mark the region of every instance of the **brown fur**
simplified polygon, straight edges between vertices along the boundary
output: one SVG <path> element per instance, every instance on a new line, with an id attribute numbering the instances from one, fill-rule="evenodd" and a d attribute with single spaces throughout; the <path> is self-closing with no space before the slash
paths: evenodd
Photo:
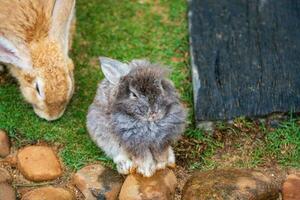
<path id="1" fill-rule="evenodd" d="M 0 18 L 1 22 L 0 27 L 1 33 L 9 37 L 13 32 L 13 35 L 24 41 L 29 43 L 34 40 L 38 40 L 47 36 L 49 30 L 50 24 L 50 17 L 51 11 L 50 7 L 53 7 L 54 0 L 21 0 L 23 1 L 17 0 L 1 0 L 0 13 Z"/>
<path id="2" fill-rule="evenodd" d="M 55 0 L 0 0 L 0 34 L 9 40 L 13 42 L 16 46 L 21 45 L 28 49 L 32 63 L 32 70 L 26 71 L 14 66 L 9 65 L 10 73 L 19 80 L 22 93 L 27 101 L 40 109 L 46 117 L 42 117 L 50 120 L 58 118 L 63 112 L 73 93 L 73 62 L 63 51 L 63 47 L 59 40 L 49 36 L 50 32 L 52 20 L 52 13 L 54 6 Z M 45 98 L 44 102 L 39 102 L 36 96 L 36 89 L 33 83 L 37 77 L 41 78 L 45 84 L 43 90 L 45 94 Z M 62 16 L 58 16 L 60 20 L 66 20 L 69 14 L 66 8 L 62 8 L 64 12 Z M 72 20 L 72 25 L 70 29 L 72 37 L 75 27 L 75 20 Z M 68 40 L 71 41 L 71 37 Z"/>

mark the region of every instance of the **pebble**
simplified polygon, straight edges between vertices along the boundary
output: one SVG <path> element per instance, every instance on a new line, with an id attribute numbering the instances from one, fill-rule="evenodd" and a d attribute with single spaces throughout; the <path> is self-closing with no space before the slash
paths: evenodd
<path id="1" fill-rule="evenodd" d="M 16 196 L 15 191 L 12 186 L 7 183 L 0 183 L 0 200 L 16 200 Z"/>
<path id="2" fill-rule="evenodd" d="M 12 182 L 12 178 L 8 171 L 6 169 L 2 168 L 0 168 L 0 183 L 10 183 Z"/>
<path id="3" fill-rule="evenodd" d="M 182 200 L 204 200 L 208 199 L 229 200 L 240 199 L 263 200 L 276 200 L 279 195 L 279 187 L 272 178 L 259 171 L 255 170 L 239 169 L 222 169 L 218 170 L 213 170 L 204 172 L 200 171 L 193 174 L 184 187 Z"/>
<path id="4" fill-rule="evenodd" d="M 48 181 L 53 180 L 61 176 L 62 174 L 62 168 L 57 156 L 56 155 L 53 150 L 49 147 L 43 146 L 29 146 L 20 150 L 17 155 L 17 164 L 18 168 L 25 178 L 29 180 L 38 182 L 41 181 Z"/>
<path id="5" fill-rule="evenodd" d="M 69 191 L 62 188 L 57 188 L 50 186 L 46 187 L 44 187 L 32 190 L 28 192 L 23 196 L 21 200 L 74 200 L 74 197 Z"/>
<path id="6" fill-rule="evenodd" d="M 156 172 L 153 176 L 148 178 L 142 176 L 138 174 L 132 174 L 127 177 L 122 187 L 119 198 L 121 200 L 170 200 L 174 198 L 175 190 L 177 183 L 176 177 L 172 170 L 168 169 L 164 169 Z"/>
<path id="7" fill-rule="evenodd" d="M 4 157 L 3 158 L 9 155 L 10 153 L 10 141 L 8 136 L 6 132 L 2 130 L 0 130 L 0 157 Z"/>
<path id="8" fill-rule="evenodd" d="M 292 174 L 290 175 L 289 175 L 284 183 L 282 188 L 282 192 L 283 200 L 300 200 L 300 175 Z"/>
<path id="9" fill-rule="evenodd" d="M 73 177 L 73 183 L 83 194 L 87 200 L 99 200 L 97 199 L 113 200 L 118 199 L 118 195 L 120 191 L 122 185 L 124 181 L 123 177 L 115 171 L 105 167 L 99 164 L 90 165 L 83 168 L 78 171 Z"/>

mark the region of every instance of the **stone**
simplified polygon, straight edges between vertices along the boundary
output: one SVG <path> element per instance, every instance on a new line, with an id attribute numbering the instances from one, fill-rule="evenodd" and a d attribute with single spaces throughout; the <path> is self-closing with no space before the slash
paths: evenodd
<path id="1" fill-rule="evenodd" d="M 284 183 L 282 189 L 282 194 L 283 200 L 300 200 L 300 175 L 299 175 L 292 174 L 288 176 L 287 179 Z"/>
<path id="2" fill-rule="evenodd" d="M 6 132 L 2 130 L 0 130 L 0 157 L 5 157 L 10 154 L 10 141 L 8 136 Z"/>
<path id="3" fill-rule="evenodd" d="M 74 200 L 74 197 L 69 191 L 62 188 L 57 188 L 50 186 L 46 187 L 44 187 L 32 190 L 28 192 L 23 196 L 21 200 Z"/>
<path id="4" fill-rule="evenodd" d="M 10 183 L 12 182 L 12 178 L 8 171 L 6 169 L 0 168 L 0 183 Z"/>
<path id="5" fill-rule="evenodd" d="M 3 159 L 3 163 L 4 162 L 8 164 L 12 167 L 17 167 L 17 157 L 16 153 L 12 154 L 11 154 L 5 157 L 5 159 Z"/>
<path id="6" fill-rule="evenodd" d="M 62 170 L 61 165 L 56 155 L 53 150 L 49 147 L 43 146 L 29 146 L 20 150 L 17 155 L 17 164 L 18 168 L 24 177 L 29 180 L 34 181 L 48 181 L 53 180 L 61 176 L 62 174 Z"/>
<path id="7" fill-rule="evenodd" d="M 87 200 L 97 200 L 99 199 L 114 200 L 118 199 L 118 195 L 122 186 L 124 180 L 122 176 L 115 171 L 107 168 L 99 164 L 93 164 L 95 165 L 90 165 L 83 168 L 78 171 L 73 177 L 73 184 L 80 190 Z"/>
<path id="8" fill-rule="evenodd" d="M 193 174 L 184 187 L 182 199 L 185 200 L 204 200 L 208 199 L 229 200 L 243 199 L 260 200 L 276 200 L 279 195 L 279 185 L 269 176 L 257 170 L 237 169 L 222 169 L 220 170 L 214 170 L 203 172 L 200 171 Z"/>
<path id="9" fill-rule="evenodd" d="M 156 172 L 153 176 L 148 178 L 142 176 L 138 174 L 132 174 L 127 177 L 122 187 L 119 198 L 121 200 L 169 200 L 174 198 L 175 191 L 177 183 L 176 177 L 172 170 L 168 169 L 163 169 L 165 170 L 160 170 Z"/>
<path id="10" fill-rule="evenodd" d="M 16 200 L 16 196 L 15 191 L 8 183 L 0 183 L 0 200 Z"/>

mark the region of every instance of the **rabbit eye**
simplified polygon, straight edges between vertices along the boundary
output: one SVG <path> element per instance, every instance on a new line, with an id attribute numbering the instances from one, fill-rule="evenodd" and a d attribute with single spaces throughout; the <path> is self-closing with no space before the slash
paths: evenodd
<path id="1" fill-rule="evenodd" d="M 134 92 L 130 92 L 130 98 L 135 99 L 137 98 L 137 96 Z"/>
<path id="2" fill-rule="evenodd" d="M 36 89 L 39 95 L 40 95 L 40 90 L 38 84 L 36 84 Z"/>

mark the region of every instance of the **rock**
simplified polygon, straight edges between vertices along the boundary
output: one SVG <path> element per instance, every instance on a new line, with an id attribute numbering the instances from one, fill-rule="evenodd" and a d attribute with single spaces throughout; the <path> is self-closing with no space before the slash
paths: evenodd
<path id="1" fill-rule="evenodd" d="M 78 171 L 73 177 L 73 183 L 83 194 L 87 200 L 96 200 L 101 199 L 112 200 L 116 200 L 120 191 L 124 178 L 115 171 L 107 168 L 99 164 L 94 165 L 90 165 L 83 168 Z"/>
<path id="2" fill-rule="evenodd" d="M 8 171 L 2 168 L 0 168 L 0 183 L 10 183 L 12 182 L 12 178 Z"/>
<path id="3" fill-rule="evenodd" d="M 204 172 L 197 172 L 189 179 L 184 187 L 183 192 L 183 200 L 204 200 L 208 199 L 229 200 L 243 199 L 260 200 L 276 200 L 279 195 L 279 187 L 272 178 L 256 170 L 250 170 L 228 169 L 226 170 L 215 170 Z"/>
<path id="4" fill-rule="evenodd" d="M 19 151 L 17 155 L 17 162 L 18 168 L 25 178 L 32 181 L 46 181 L 53 180 L 61 176 L 62 174 L 62 169 L 59 161 L 56 155 L 53 150 L 49 147 L 43 146 L 28 146 Z"/>
<path id="5" fill-rule="evenodd" d="M 172 170 L 168 169 L 157 171 L 151 178 L 143 177 L 138 174 L 133 174 L 128 176 L 125 181 L 122 187 L 119 198 L 121 200 L 169 200 L 174 198 L 175 190 L 177 183 L 176 177 Z"/>
<path id="6" fill-rule="evenodd" d="M 4 168 L 0 168 L 0 200 L 16 200 L 16 195 L 15 191 L 11 185 L 10 185 L 12 182 L 12 177 L 9 172 L 5 169 Z"/>
<path id="7" fill-rule="evenodd" d="M 14 189 L 7 183 L 0 183 L 0 200 L 16 200 L 16 195 Z"/>
<path id="8" fill-rule="evenodd" d="M 10 154 L 10 141 L 8 136 L 6 132 L 2 130 L 0 130 L 0 157 L 5 157 Z"/>
<path id="9" fill-rule="evenodd" d="M 62 188 L 57 188 L 50 186 L 48 187 L 46 187 L 35 189 L 26 193 L 22 198 L 21 200 L 73 200 L 74 198 L 74 196 L 68 191 Z"/>
<path id="10" fill-rule="evenodd" d="M 3 161 L 10 165 L 12 167 L 17 167 L 17 155 L 15 154 L 11 154 L 4 158 Z"/>
<path id="11" fill-rule="evenodd" d="M 282 192 L 283 200 L 299 200 L 300 198 L 300 176 L 298 175 L 293 174 L 288 176 L 286 181 L 284 183 L 282 188 Z"/>

